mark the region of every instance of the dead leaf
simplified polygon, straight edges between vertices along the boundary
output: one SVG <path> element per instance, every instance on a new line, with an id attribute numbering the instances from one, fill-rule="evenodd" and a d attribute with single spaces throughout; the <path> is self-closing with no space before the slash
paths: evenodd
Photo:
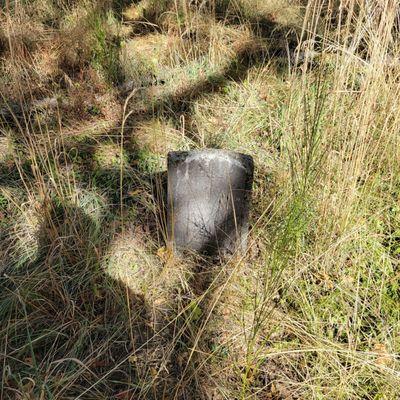
<path id="1" fill-rule="evenodd" d="M 131 393 L 130 395 L 131 390 L 126 390 L 128 391 L 124 391 L 119 393 L 115 395 L 115 398 L 121 400 L 130 399 L 131 397 Z"/>
<path id="2" fill-rule="evenodd" d="M 174 255 L 173 250 L 171 247 L 167 246 L 162 246 L 164 247 L 159 248 L 157 252 L 157 256 L 164 262 L 165 266 L 166 266 L 170 265 L 173 261 L 174 259 Z"/>
<path id="3" fill-rule="evenodd" d="M 134 364 L 136 364 L 137 360 L 137 356 L 133 355 L 131 355 L 128 359 L 129 363 Z"/>
<path id="4" fill-rule="evenodd" d="M 385 345 L 386 344 L 378 343 L 374 346 L 373 352 L 378 353 L 375 363 L 376 365 L 385 366 L 389 365 L 392 359 L 392 358 Z"/>
<path id="5" fill-rule="evenodd" d="M 24 363 L 29 364 L 27 365 L 32 366 L 34 365 L 32 357 L 27 357 L 24 359 Z"/>

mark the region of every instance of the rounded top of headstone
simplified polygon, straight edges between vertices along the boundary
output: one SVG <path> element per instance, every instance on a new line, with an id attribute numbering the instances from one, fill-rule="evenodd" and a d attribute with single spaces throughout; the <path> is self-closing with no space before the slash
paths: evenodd
<path id="1" fill-rule="evenodd" d="M 243 153 L 235 152 L 230 150 L 216 149 L 200 149 L 202 150 L 180 151 L 173 151 L 168 153 L 168 165 L 178 164 L 182 162 L 198 161 L 200 160 L 205 162 L 215 160 L 221 161 L 225 161 L 233 164 L 240 168 L 243 168 L 250 172 L 253 171 L 254 165 L 253 158 L 249 155 Z"/>
<path id="2" fill-rule="evenodd" d="M 177 250 L 190 250 L 211 255 L 217 254 L 224 255 L 233 254 L 236 250 L 245 249 L 248 230 L 248 211 L 253 179 L 253 158 L 248 155 L 227 150 L 211 149 L 170 152 L 168 156 L 168 236 Z"/>

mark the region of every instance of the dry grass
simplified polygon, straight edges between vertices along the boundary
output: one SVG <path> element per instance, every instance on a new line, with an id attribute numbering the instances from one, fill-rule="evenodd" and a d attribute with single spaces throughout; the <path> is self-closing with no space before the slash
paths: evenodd
<path id="1" fill-rule="evenodd" d="M 0 3 L 0 399 L 397 399 L 400 395 L 400 293 L 399 288 L 400 210 L 399 8 L 397 2 L 251 0 L 173 1 L 96 1 L 38 0 Z M 206 147 L 225 148 L 253 154 L 256 166 L 248 253 L 213 263 L 196 255 L 181 260 L 164 247 L 165 226 L 163 189 L 166 151 Z"/>

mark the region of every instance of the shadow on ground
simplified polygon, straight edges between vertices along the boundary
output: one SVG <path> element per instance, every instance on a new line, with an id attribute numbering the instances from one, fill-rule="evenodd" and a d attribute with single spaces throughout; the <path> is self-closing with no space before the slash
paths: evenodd
<path id="1" fill-rule="evenodd" d="M 156 209 L 162 210 L 165 203 L 164 176 L 131 169 L 123 174 L 122 188 L 118 169 L 98 169 L 93 159 L 94 150 L 110 139 L 117 146 L 121 145 L 122 137 L 120 127 L 125 116 L 121 116 L 111 136 L 105 135 L 92 141 L 67 143 L 63 149 L 68 154 L 68 149 L 75 149 L 84 156 L 85 171 L 79 176 L 79 187 L 93 187 L 95 178 L 96 188 L 113 196 L 105 215 L 100 221 L 78 206 L 53 199 L 43 206 L 44 218 L 38 233 L 38 256 L 14 274 L 12 280 L 5 275 L 1 276 L 1 300 L 9 305 L 3 318 L 29 320 L 24 327 L 19 327 L 28 336 L 14 335 L 2 350 L 7 357 L 19 357 L 18 370 L 9 374 L 4 398 L 10 398 L 24 388 L 23 376 L 34 377 L 35 384 L 31 389 L 34 397 L 47 392 L 62 398 L 81 395 L 81 398 L 161 399 L 206 399 L 209 392 L 195 378 L 206 366 L 202 357 L 190 352 L 197 346 L 208 355 L 212 352 L 207 343 L 198 342 L 199 329 L 206 329 L 208 306 L 214 290 L 213 284 L 219 265 L 206 259 L 196 262 L 183 303 L 174 308 L 183 311 L 179 316 L 166 316 L 175 322 L 166 320 L 167 329 L 160 333 L 154 323 L 154 318 L 144 296 L 106 276 L 101 267 L 101 261 L 111 245 L 112 238 L 120 228 L 120 203 L 126 212 L 132 205 L 139 209 L 136 225 L 146 225 L 148 234 L 161 246 L 164 234 L 162 230 L 164 217 L 129 195 L 138 187 L 146 189 L 145 197 L 155 199 Z M 292 27 L 280 27 L 273 21 L 261 17 L 249 22 L 256 40 L 236 49 L 236 55 L 222 71 L 199 80 L 182 91 L 162 98 L 146 108 L 133 111 L 125 124 L 124 139 L 129 138 L 137 125 L 156 116 L 170 119 L 179 127 L 182 115 L 192 130 L 191 137 L 196 137 L 195 127 L 190 124 L 193 101 L 204 95 L 222 90 L 228 83 L 242 81 L 251 67 L 286 56 L 287 50 L 297 47 L 295 31 Z M 20 171 L 25 181 L 34 183 L 35 177 L 28 162 L 17 172 L 13 165 L 2 163 L 0 167 L 0 185 L 4 187 L 17 187 L 22 185 Z M 132 2 L 119 0 L 112 2 L 111 6 L 117 16 L 121 17 L 123 9 Z M 130 164 L 137 159 L 139 148 L 132 137 L 132 146 L 127 148 Z M 226 17 L 227 10 L 220 8 L 216 14 L 216 18 L 235 25 L 240 22 Z M 158 15 L 149 9 L 143 22 L 156 24 Z M 197 300 L 201 302 L 201 316 L 196 315 Z M 149 23 L 140 33 L 149 34 Z M 29 337 L 30 349 L 22 340 Z M 54 159 L 54 153 L 50 151 L 47 158 Z M 3 126 L 10 124 L 8 115 Z M 26 122 L 21 118 L 16 125 Z M 73 382 L 73 387 L 68 387 L 68 382 Z M 166 349 L 166 354 L 158 355 Z"/>

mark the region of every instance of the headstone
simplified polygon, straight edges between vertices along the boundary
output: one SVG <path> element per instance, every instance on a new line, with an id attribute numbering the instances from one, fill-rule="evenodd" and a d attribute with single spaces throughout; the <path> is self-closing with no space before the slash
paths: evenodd
<path id="1" fill-rule="evenodd" d="M 211 150 L 169 152 L 168 160 L 168 241 L 177 251 L 188 250 L 213 255 L 226 255 L 245 250 L 247 244 L 249 203 L 252 187 L 254 166 L 252 156 L 229 151 L 209 149 Z"/>

